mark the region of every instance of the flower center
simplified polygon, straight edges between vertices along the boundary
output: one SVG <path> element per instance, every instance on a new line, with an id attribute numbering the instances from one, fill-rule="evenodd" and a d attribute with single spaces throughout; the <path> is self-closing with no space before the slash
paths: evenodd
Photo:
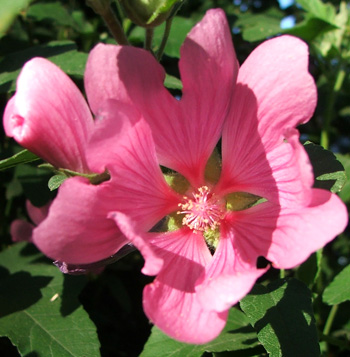
<path id="1" fill-rule="evenodd" d="M 195 232 L 202 231 L 200 232 L 210 231 L 208 230 L 215 231 L 220 224 L 220 222 L 223 218 L 225 213 L 224 205 L 210 190 L 208 186 L 203 186 L 199 188 L 197 193 L 192 193 L 193 198 L 190 198 L 184 195 L 184 203 L 179 204 L 180 210 L 176 213 L 185 215 L 182 220 L 182 224 L 187 226 Z"/>

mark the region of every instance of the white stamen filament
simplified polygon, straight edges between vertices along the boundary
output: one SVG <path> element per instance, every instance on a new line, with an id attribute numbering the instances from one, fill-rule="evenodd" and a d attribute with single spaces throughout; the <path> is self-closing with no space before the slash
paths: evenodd
<path id="1" fill-rule="evenodd" d="M 195 232 L 201 231 L 214 230 L 219 226 L 224 214 L 223 204 L 216 198 L 215 194 L 211 194 L 208 186 L 203 186 L 198 189 L 198 193 L 192 193 L 193 199 L 192 199 L 184 195 L 184 203 L 180 203 L 179 206 L 182 209 L 176 213 L 185 215 L 181 223 L 187 226 Z"/>

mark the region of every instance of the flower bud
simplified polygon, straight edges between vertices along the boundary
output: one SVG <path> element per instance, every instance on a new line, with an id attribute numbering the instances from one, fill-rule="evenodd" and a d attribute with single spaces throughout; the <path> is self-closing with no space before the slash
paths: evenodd
<path id="1" fill-rule="evenodd" d="M 170 14 L 175 4 L 182 0 L 119 0 L 121 3 L 125 12 L 130 19 L 136 24 L 143 27 L 148 28 L 152 28 L 158 26 L 166 20 Z"/>

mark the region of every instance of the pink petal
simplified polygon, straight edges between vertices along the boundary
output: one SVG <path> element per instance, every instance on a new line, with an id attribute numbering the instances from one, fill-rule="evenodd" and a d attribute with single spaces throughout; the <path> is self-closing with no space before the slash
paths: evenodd
<path id="1" fill-rule="evenodd" d="M 311 189 L 312 198 L 309 205 L 295 209 L 291 208 L 283 208 L 271 202 L 265 202 L 244 211 L 232 212 L 226 220 L 230 223 L 234 238 L 234 246 L 241 261 L 247 264 L 253 264 L 259 256 L 265 257 L 272 262 L 275 267 L 288 269 L 292 268 L 306 260 L 311 254 L 324 246 L 344 230 L 348 220 L 346 207 L 336 195 L 324 190 Z"/>
<path id="2" fill-rule="evenodd" d="M 11 224 L 10 230 L 13 242 L 25 241 L 32 242 L 32 233 L 35 226 L 42 222 L 46 217 L 48 215 L 48 211 L 51 204 L 51 201 L 45 205 L 41 207 L 37 207 L 31 204 L 31 203 L 28 199 L 26 202 L 26 207 L 28 214 L 30 218 L 34 224 L 28 222 L 20 219 L 14 220 Z"/>
<path id="3" fill-rule="evenodd" d="M 49 201 L 46 205 L 39 207 L 33 206 L 29 200 L 27 200 L 26 203 L 26 208 L 29 216 L 35 225 L 38 225 L 47 217 L 50 206 L 52 202 L 53 201 Z"/>
<path id="4" fill-rule="evenodd" d="M 130 101 L 138 107 L 150 125 L 153 133 L 160 164 L 173 169 L 181 173 L 196 186 L 203 184 L 204 169 L 207 161 L 219 139 L 229 103 L 237 71 L 237 63 L 232 44 L 230 32 L 226 19 L 222 10 L 213 10 L 208 12 L 202 21 L 191 31 L 186 40 L 181 51 L 183 58 L 180 62 L 180 69 L 184 86 L 182 99 L 179 101 L 172 97 L 163 85 L 165 74 L 163 69 L 150 54 L 142 50 L 130 47 L 121 47 L 102 46 L 96 47 L 90 56 L 87 67 L 86 86 L 89 101 L 96 112 L 100 103 L 109 98 L 121 99 L 125 101 Z M 98 81 L 103 83 L 108 82 L 106 88 L 99 88 Z M 100 73 L 92 72 L 100 65 Z M 112 85 L 110 78 L 115 78 Z M 113 61 L 117 58 L 117 64 Z"/>
<path id="5" fill-rule="evenodd" d="M 312 189 L 312 199 L 308 207 L 295 211 L 287 209 L 282 210 L 277 223 L 277 228 L 274 233 L 269 251 L 266 257 L 278 268 L 288 269 L 296 266 L 304 261 L 314 252 L 323 247 L 332 240 L 345 229 L 348 221 L 348 215 L 346 207 L 338 196 L 327 191 L 319 189 Z"/>
<path id="6" fill-rule="evenodd" d="M 229 229 L 234 248 L 237 255 L 239 257 L 238 262 L 241 267 L 240 271 L 243 270 L 245 266 L 255 266 L 258 256 L 266 257 L 270 248 L 277 225 L 277 222 L 280 212 L 281 207 L 270 202 L 265 202 L 248 209 L 229 213 L 225 218 L 225 223 Z"/>
<path id="7" fill-rule="evenodd" d="M 7 105 L 4 116 L 4 126 L 6 134 L 12 137 L 23 146 L 58 168 L 66 168 L 81 172 L 88 172 L 85 155 L 85 148 L 93 123 L 89 109 L 82 95 L 72 81 L 55 65 L 43 58 L 35 58 L 24 65 L 17 81 L 17 92 Z"/>
<path id="8" fill-rule="evenodd" d="M 183 342 L 199 344 L 208 342 L 216 337 L 224 327 L 227 317 L 227 311 L 219 313 L 212 311 L 205 311 L 197 299 L 195 288 L 195 283 L 198 278 L 212 258 L 201 235 L 193 233 L 189 230 L 183 229 L 178 231 L 155 235 L 151 242 L 159 248 L 155 252 L 164 259 L 164 267 L 153 283 L 145 286 L 143 303 L 145 313 L 155 325 L 171 337 Z"/>
<path id="9" fill-rule="evenodd" d="M 235 239 L 233 230 L 228 227 L 223 226 L 221 229 L 221 238 L 217 249 L 214 254 L 212 263 L 208 265 L 205 274 L 202 275 L 197 282 L 196 290 L 198 293 L 198 298 L 203 307 L 208 310 L 214 310 L 219 312 L 227 310 L 235 304 L 249 292 L 259 277 L 266 272 L 267 269 L 256 269 L 256 261 L 246 262 L 242 261 L 239 252 L 235 249 L 234 244 Z"/>
<path id="10" fill-rule="evenodd" d="M 35 227 L 34 225 L 24 220 L 19 219 L 15 219 L 11 224 L 10 228 L 10 232 L 12 239 L 13 242 L 19 242 L 24 241 L 31 242 L 32 240 L 32 234 L 33 230 Z"/>
<path id="11" fill-rule="evenodd" d="M 304 150 L 298 142 L 298 132 L 293 128 L 297 125 L 308 121 L 314 110 L 316 102 L 316 88 L 313 80 L 307 69 L 308 65 L 308 53 L 306 44 L 299 39 L 289 36 L 282 36 L 263 43 L 249 56 L 239 71 L 238 81 L 229 117 L 225 125 L 223 133 L 223 166 L 220 186 L 222 190 L 230 191 L 235 190 L 244 190 L 264 197 L 271 201 L 289 206 L 307 203 L 310 199 L 309 189 L 313 183 L 313 178 L 311 166 Z"/>
<path id="12" fill-rule="evenodd" d="M 106 258 L 116 253 L 124 245 L 129 242 L 120 232 L 117 228 L 113 220 L 107 218 L 108 212 L 112 211 L 114 202 L 110 198 L 110 193 L 113 184 L 110 180 L 97 185 L 92 185 L 86 180 L 80 177 L 75 177 L 67 180 L 61 185 L 57 196 L 50 208 L 49 215 L 33 232 L 33 241 L 42 252 L 53 259 L 57 260 L 70 264 L 86 264 L 98 261 Z"/>
<path id="13" fill-rule="evenodd" d="M 131 107 L 114 101 L 109 101 L 104 109 L 99 112 L 95 133 L 90 142 L 88 151 L 89 165 L 94 171 L 101 172 L 107 169 L 112 177 L 113 189 L 109 194 L 109 200 L 113 202 L 114 207 L 111 211 L 119 211 L 127 215 L 146 231 L 150 229 L 166 215 L 178 209 L 179 195 L 172 190 L 166 182 L 157 161 L 152 134 L 148 125 L 138 112 Z"/>
<path id="14" fill-rule="evenodd" d="M 135 224 L 135 223 L 131 221 L 129 217 L 120 212 L 111 212 L 108 217 L 114 219 L 122 233 L 124 234 L 126 238 L 130 240 L 135 247 L 141 252 L 145 260 L 145 264 L 141 272 L 146 275 L 154 275 L 158 274 L 161 269 L 163 265 L 163 260 L 156 256 L 151 246 L 147 241 L 147 233 L 142 234 L 142 233 Z"/>
<path id="15" fill-rule="evenodd" d="M 119 100 L 129 102 L 130 99 L 123 83 L 120 78 L 118 64 L 118 58 L 119 54 L 122 50 L 128 51 L 129 47 L 125 49 L 121 46 L 101 44 L 96 45 L 90 52 L 85 70 L 84 81 L 85 89 L 89 104 L 93 113 L 96 114 L 101 110 L 101 104 L 110 99 Z M 148 52 L 145 52 L 130 48 L 131 57 L 135 54 L 140 54 L 142 56 Z"/>

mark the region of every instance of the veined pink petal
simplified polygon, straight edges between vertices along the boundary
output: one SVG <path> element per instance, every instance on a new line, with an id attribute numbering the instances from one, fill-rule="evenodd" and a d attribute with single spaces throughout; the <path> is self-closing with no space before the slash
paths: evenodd
<path id="1" fill-rule="evenodd" d="M 111 174 L 113 186 L 109 194 L 109 200 L 113 202 L 114 208 L 110 211 L 118 211 L 128 215 L 134 221 L 145 231 L 149 230 L 165 216 L 178 209 L 179 195 L 169 187 L 164 178 L 157 160 L 151 131 L 148 125 L 138 112 L 131 107 L 114 101 L 107 101 L 107 107 L 99 113 L 95 131 L 88 148 L 89 165 L 94 171 L 101 172 L 107 169 Z"/>
<path id="2" fill-rule="evenodd" d="M 228 213 L 225 219 L 225 224 L 230 233 L 230 236 L 233 241 L 233 245 L 236 253 L 239 257 L 238 262 L 243 269 L 246 266 L 255 266 L 258 257 L 261 256 L 266 257 L 272 243 L 274 233 L 277 228 L 277 222 L 281 207 L 270 202 L 264 202 L 245 210 L 232 212 Z"/>
<path id="3" fill-rule="evenodd" d="M 314 82 L 307 70 L 308 62 L 308 51 L 305 43 L 298 39 L 290 36 L 282 36 L 265 42 L 252 52 L 240 69 L 230 114 L 223 131 L 223 145 L 222 149 L 223 163 L 221 182 L 221 189 L 229 191 L 233 189 L 244 190 L 264 197 L 271 201 L 288 206 L 304 204 L 310 200 L 309 190 L 313 182 L 312 169 L 306 154 L 298 141 L 298 132 L 293 128 L 299 124 L 308 121 L 314 110 L 316 102 L 316 90 Z"/>
<path id="4" fill-rule="evenodd" d="M 312 189 L 312 199 L 308 207 L 298 210 L 290 210 L 287 208 L 281 211 L 277 222 L 277 226 L 272 238 L 272 242 L 266 257 L 272 262 L 275 267 L 287 269 L 294 267 L 308 258 L 310 254 L 325 246 L 329 242 L 344 230 L 348 221 L 348 215 L 346 207 L 338 196 L 327 191 L 319 189 Z"/>
<path id="5" fill-rule="evenodd" d="M 307 44 L 296 37 L 286 35 L 266 41 L 255 49 L 243 64 L 239 71 L 238 82 L 249 87 L 254 93 L 258 102 L 259 129 L 266 134 L 269 142 L 274 137 L 278 141 L 284 129 L 290 128 L 306 122 L 310 119 L 314 111 L 317 100 L 317 90 L 312 76 L 308 71 L 308 65 L 309 61 Z"/>
<path id="6" fill-rule="evenodd" d="M 75 177 L 66 180 L 60 187 L 57 197 L 53 202 L 50 208 L 48 216 L 33 232 L 33 241 L 42 252 L 53 259 L 57 260 L 70 264 L 86 264 L 98 261 L 107 258 L 116 252 L 129 241 L 124 237 L 116 226 L 113 220 L 107 218 L 108 212 L 112 211 L 113 207 L 113 202 L 110 198 L 111 187 L 113 184 L 110 180 L 97 185 L 92 185 L 86 180 L 80 177 Z"/>
<path id="7" fill-rule="evenodd" d="M 308 256 L 328 243 L 344 230 L 348 220 L 346 207 L 336 195 L 324 190 L 311 189 L 312 197 L 309 206 L 297 208 L 284 208 L 270 202 L 262 203 L 249 209 L 230 213 L 229 220 L 234 237 L 234 246 L 240 257 L 240 261 L 250 264 L 256 261 L 257 257 L 263 256 L 272 262 L 276 268 L 292 268 L 306 260 Z"/>
<path id="8" fill-rule="evenodd" d="M 13 137 L 20 144 L 56 167 L 69 169 L 80 172 L 88 172 L 85 154 L 85 147 L 91 131 L 93 123 L 92 117 L 86 102 L 76 86 L 58 67 L 47 60 L 42 58 L 35 58 L 25 64 L 17 80 L 17 92 L 7 105 L 4 116 L 4 127 L 7 135 Z"/>
<path id="9" fill-rule="evenodd" d="M 237 62 L 232 45 L 230 30 L 222 10 L 210 10 L 204 18 L 190 33 L 183 46 L 181 53 L 183 58 L 180 62 L 180 69 L 184 86 L 182 99 L 178 101 L 163 86 L 165 75 L 164 70 L 150 54 L 140 49 L 129 47 L 97 46 L 90 55 L 86 74 L 86 88 L 89 100 L 94 111 L 97 112 L 100 104 L 109 98 L 130 101 L 137 106 L 151 127 L 160 164 L 173 169 L 184 175 L 195 187 L 203 184 L 204 169 L 207 161 L 220 137 L 222 126 L 225 118 L 237 72 Z M 109 83 L 98 90 L 101 86 L 96 82 Z M 100 63 L 100 71 L 94 71 Z"/>
<path id="10" fill-rule="evenodd" d="M 234 246 L 235 239 L 233 230 L 228 226 L 223 225 L 221 228 L 221 235 L 219 244 L 213 258 L 211 264 L 206 267 L 206 271 L 202 275 L 196 282 L 196 290 L 198 293 L 198 298 L 203 308 L 209 310 L 214 310 L 219 312 L 227 310 L 235 304 L 249 292 L 256 281 L 268 269 L 256 269 L 256 261 L 245 262 L 241 260 L 240 253 Z"/>
<path id="11" fill-rule="evenodd" d="M 219 313 L 203 309 L 197 298 L 195 290 L 195 282 L 204 270 L 205 266 L 210 262 L 212 258 L 202 236 L 184 228 L 174 232 L 155 234 L 151 242 L 157 247 L 156 252 L 164 261 L 164 267 L 153 283 L 145 286 L 143 304 L 145 313 L 155 325 L 170 336 L 180 341 L 198 344 L 205 343 L 213 339 L 220 333 L 224 326 L 227 318 L 227 311 Z"/>
<path id="12" fill-rule="evenodd" d="M 141 272 L 146 275 L 154 275 L 158 274 L 161 269 L 163 265 L 163 260 L 155 255 L 154 251 L 150 245 L 147 240 L 147 233 L 142 233 L 135 224 L 135 223 L 131 221 L 129 217 L 120 212 L 111 212 L 108 216 L 109 218 L 114 219 L 120 229 L 127 239 L 129 239 L 133 244 L 142 254 L 145 260 L 145 264 Z"/>

